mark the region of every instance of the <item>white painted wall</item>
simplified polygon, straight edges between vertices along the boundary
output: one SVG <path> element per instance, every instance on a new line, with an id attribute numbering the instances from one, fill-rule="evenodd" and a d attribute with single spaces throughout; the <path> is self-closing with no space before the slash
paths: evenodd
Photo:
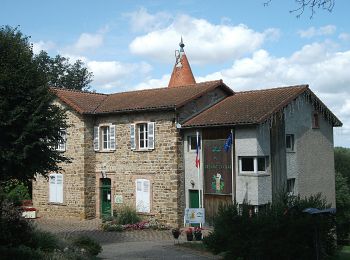
<path id="1" fill-rule="evenodd" d="M 269 125 L 260 125 L 262 126 L 237 127 L 235 130 L 235 161 L 236 183 L 236 190 L 237 202 L 241 203 L 245 200 L 253 205 L 265 204 L 271 201 L 272 197 L 271 188 L 270 145 Z M 268 156 L 269 158 L 266 174 L 263 175 L 259 174 L 243 174 L 239 172 L 239 156 Z"/>
<path id="2" fill-rule="evenodd" d="M 203 192 L 203 166 L 202 168 L 203 161 L 202 150 L 200 150 L 200 159 L 201 163 L 200 172 L 200 178 L 198 183 L 198 168 L 196 168 L 195 163 L 196 155 L 196 151 L 189 151 L 188 137 L 192 135 L 193 136 L 197 135 L 195 130 L 185 130 L 184 133 L 184 159 L 185 179 L 186 207 L 189 207 L 189 190 L 196 190 L 201 189 Z M 192 186 L 191 182 L 192 180 L 195 184 L 196 185 Z M 202 136 L 201 131 L 199 131 L 199 135 Z M 202 143 L 201 146 L 202 148 Z"/>
<path id="3" fill-rule="evenodd" d="M 326 197 L 328 202 L 335 205 L 335 178 L 333 140 L 333 127 L 324 117 L 320 115 L 320 129 L 312 129 L 312 113 L 314 110 L 313 106 L 302 97 L 299 97 L 292 106 L 288 107 L 285 112 L 286 134 L 295 134 L 295 152 L 291 153 L 287 152 L 287 174 L 288 178 L 296 178 L 295 187 L 296 193 L 302 196 L 309 196 L 321 192 Z"/>

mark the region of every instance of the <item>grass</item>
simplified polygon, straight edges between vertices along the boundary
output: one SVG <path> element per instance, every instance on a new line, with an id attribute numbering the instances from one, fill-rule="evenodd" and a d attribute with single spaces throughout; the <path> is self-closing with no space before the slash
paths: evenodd
<path id="1" fill-rule="evenodd" d="M 339 251 L 334 259 L 337 260 L 345 260 L 350 259 L 350 246 L 345 246 L 342 248 L 343 249 Z"/>

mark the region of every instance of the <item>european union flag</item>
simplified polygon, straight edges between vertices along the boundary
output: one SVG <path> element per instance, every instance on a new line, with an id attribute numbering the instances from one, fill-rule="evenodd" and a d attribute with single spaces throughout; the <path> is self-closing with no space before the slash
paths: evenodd
<path id="1" fill-rule="evenodd" d="M 224 145 L 224 149 L 226 152 L 230 151 L 230 150 L 232 143 L 232 139 L 233 137 L 231 132 L 230 134 L 226 141 Z"/>

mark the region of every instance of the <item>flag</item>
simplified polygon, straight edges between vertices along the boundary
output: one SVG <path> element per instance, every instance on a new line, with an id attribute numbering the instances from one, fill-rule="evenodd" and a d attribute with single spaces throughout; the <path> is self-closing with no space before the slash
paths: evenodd
<path id="1" fill-rule="evenodd" d="M 229 151 L 232 145 L 232 133 L 230 133 L 230 134 L 226 141 L 224 145 L 224 149 L 227 153 Z"/>
<path id="2" fill-rule="evenodd" d="M 199 135 L 197 131 L 196 142 L 196 159 L 195 163 L 197 169 L 198 168 L 200 167 L 200 153 L 199 155 L 200 144 Z"/>

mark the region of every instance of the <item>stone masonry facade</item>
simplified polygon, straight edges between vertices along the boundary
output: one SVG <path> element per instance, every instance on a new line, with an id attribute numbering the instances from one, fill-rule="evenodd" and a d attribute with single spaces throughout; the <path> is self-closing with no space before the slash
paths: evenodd
<path id="1" fill-rule="evenodd" d="M 106 176 L 111 179 L 112 210 L 118 210 L 118 207 L 125 205 L 136 207 L 136 194 L 135 179 L 146 179 L 150 181 L 150 211 L 145 217 L 154 218 L 163 223 L 171 225 L 178 225 L 182 223 L 185 202 L 184 192 L 184 177 L 182 147 L 183 142 L 179 131 L 176 127 L 174 112 L 151 112 L 89 116 L 79 114 L 66 107 L 69 127 L 67 131 L 66 150 L 63 154 L 73 161 L 68 164 L 62 165 L 63 181 L 63 204 L 49 203 L 49 184 L 45 178 L 39 176 L 33 186 L 33 200 L 40 216 L 51 217 L 69 217 L 83 219 L 100 217 L 100 197 L 101 173 L 105 172 Z M 130 142 L 130 124 L 136 124 L 141 122 L 155 122 L 155 146 L 153 150 L 132 150 Z M 113 124 L 116 128 L 116 151 L 93 151 L 93 136 L 94 126 L 105 124 Z M 123 204 L 115 204 L 113 198 L 117 195 L 123 198 Z"/>

